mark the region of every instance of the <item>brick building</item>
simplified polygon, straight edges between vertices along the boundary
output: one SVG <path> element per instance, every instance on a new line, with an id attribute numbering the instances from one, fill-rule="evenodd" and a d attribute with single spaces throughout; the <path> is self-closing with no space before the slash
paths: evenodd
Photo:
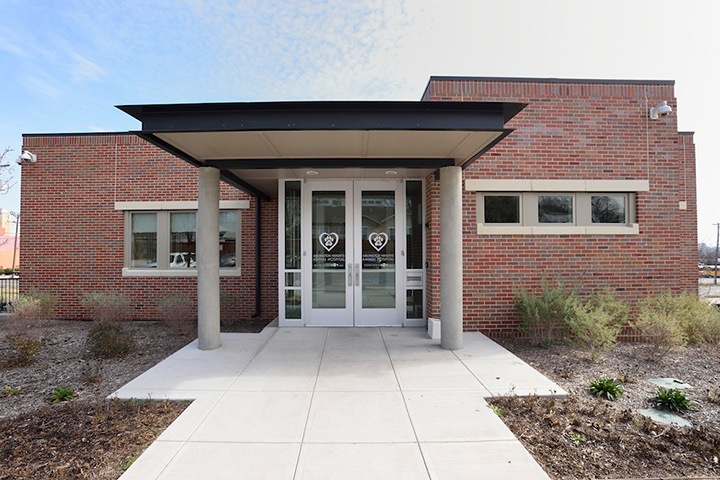
<path id="1" fill-rule="evenodd" d="M 43 290 L 58 297 L 57 312 L 61 318 L 86 318 L 78 299 L 87 291 L 119 291 L 131 298 L 136 319 L 157 318 L 157 300 L 171 292 L 185 294 L 198 300 L 201 348 L 215 347 L 219 313 L 239 320 L 279 318 L 280 326 L 422 326 L 430 319 L 442 319 L 443 346 L 457 349 L 463 328 L 498 336 L 514 334 L 518 321 L 512 302 L 516 286 L 535 286 L 544 276 L 564 281 L 586 291 L 609 287 L 631 303 L 657 290 L 696 290 L 696 220 L 695 155 L 692 134 L 677 132 L 676 101 L 672 81 L 639 81 L 431 77 L 420 102 L 297 102 L 120 106 L 143 124 L 138 132 L 90 134 L 27 134 L 22 147 L 38 156 L 36 162 L 23 165 L 21 194 L 23 290 Z"/>

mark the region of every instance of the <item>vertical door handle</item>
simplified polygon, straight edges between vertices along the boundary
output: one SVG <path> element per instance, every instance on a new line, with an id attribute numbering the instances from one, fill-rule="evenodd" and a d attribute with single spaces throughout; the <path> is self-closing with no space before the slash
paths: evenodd
<path id="1" fill-rule="evenodd" d="M 355 265 L 355 282 L 356 286 L 360 286 L 360 265 L 361 264 L 357 263 Z"/>
<path id="2" fill-rule="evenodd" d="M 350 263 L 348 263 L 348 286 L 351 286 L 351 288 L 353 284 L 352 281 L 352 264 Z"/>

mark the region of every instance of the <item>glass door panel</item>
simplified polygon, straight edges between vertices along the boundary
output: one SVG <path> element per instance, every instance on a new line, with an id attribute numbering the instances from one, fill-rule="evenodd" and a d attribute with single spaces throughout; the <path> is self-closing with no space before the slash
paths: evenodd
<path id="1" fill-rule="evenodd" d="M 346 259 L 346 224 L 345 220 L 346 212 L 346 203 L 345 192 L 331 191 L 313 191 L 312 196 L 312 306 L 315 309 L 323 308 L 334 309 L 346 307 L 346 285 L 345 281 Z"/>
<path id="2" fill-rule="evenodd" d="M 352 268 L 353 264 L 352 181 L 307 181 L 303 194 L 304 211 L 302 250 L 302 288 L 304 295 L 303 317 L 307 326 L 353 326 L 353 283 Z"/>
<path id="3" fill-rule="evenodd" d="M 354 202 L 355 248 L 356 256 L 354 265 L 356 281 L 354 289 L 355 326 L 400 326 L 405 316 L 405 302 L 404 295 L 398 295 L 398 288 L 404 288 L 400 282 L 398 266 L 404 267 L 404 260 L 399 262 L 399 256 L 404 254 L 405 236 L 398 238 L 397 231 L 404 231 L 404 216 L 398 216 L 398 209 L 403 206 L 397 201 L 402 198 L 401 181 L 389 180 L 364 180 L 354 182 Z"/>
<path id="4" fill-rule="evenodd" d="M 396 232 L 395 223 L 395 191 L 363 191 L 361 198 L 361 219 L 362 283 L 361 287 L 362 305 L 363 309 L 384 308 L 394 308 L 396 302 L 395 259 L 396 246 L 395 237 Z"/>

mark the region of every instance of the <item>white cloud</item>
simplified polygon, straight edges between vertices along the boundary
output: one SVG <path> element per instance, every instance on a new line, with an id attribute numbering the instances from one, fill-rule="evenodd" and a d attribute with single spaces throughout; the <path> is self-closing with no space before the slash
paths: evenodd
<path id="1" fill-rule="evenodd" d="M 71 67 L 73 81 L 80 83 L 91 81 L 96 81 L 107 75 L 106 74 L 101 67 L 79 54 L 73 52 L 69 55 L 73 59 L 73 63 Z"/>

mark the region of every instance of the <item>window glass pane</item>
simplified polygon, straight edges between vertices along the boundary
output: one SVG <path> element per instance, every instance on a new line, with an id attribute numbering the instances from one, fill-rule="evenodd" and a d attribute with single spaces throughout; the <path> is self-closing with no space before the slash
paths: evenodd
<path id="1" fill-rule="evenodd" d="M 346 287 L 345 280 L 346 258 L 346 232 L 345 228 L 346 216 L 346 200 L 344 191 L 314 191 L 312 197 L 312 308 L 345 308 L 346 302 Z"/>
<path id="2" fill-rule="evenodd" d="M 285 182 L 285 269 L 300 269 L 301 254 L 300 253 L 301 231 L 301 196 L 301 183 L 298 181 Z"/>
<path id="3" fill-rule="evenodd" d="M 423 318 L 423 290 L 407 290 L 407 318 L 411 319 L 418 318 Z"/>
<path id="4" fill-rule="evenodd" d="M 421 181 L 408 181 L 406 184 L 406 224 L 407 232 L 406 237 L 407 255 L 406 260 L 408 269 L 423 269 L 423 263 L 423 190 Z M 363 231 L 364 238 L 368 234 Z"/>
<path id="5" fill-rule="evenodd" d="M 301 290 L 294 289 L 292 290 L 285 290 L 285 319 L 301 319 Z"/>
<path id="6" fill-rule="evenodd" d="M 540 195 L 538 198 L 538 223 L 573 223 L 573 197 L 570 195 Z"/>
<path id="7" fill-rule="evenodd" d="M 614 196 L 591 196 L 592 214 L 592 223 L 626 223 L 626 197 L 623 195 Z"/>
<path id="8" fill-rule="evenodd" d="M 196 263 L 195 255 L 196 249 L 196 217 L 195 212 L 179 212 L 170 214 L 170 253 L 169 264 L 170 268 L 196 268 Z"/>
<path id="9" fill-rule="evenodd" d="M 157 268 L 157 215 L 154 213 L 131 213 L 131 254 L 130 267 Z"/>
<path id="10" fill-rule="evenodd" d="M 395 191 L 363 191 L 361 212 L 363 232 L 370 232 L 362 236 L 362 308 L 394 308 L 396 292 L 395 285 Z"/>
<path id="11" fill-rule="evenodd" d="M 220 267 L 226 267 L 231 268 L 237 266 L 236 246 L 237 226 L 237 212 L 233 211 L 221 211 L 219 214 L 219 235 Z"/>
<path id="12" fill-rule="evenodd" d="M 520 222 L 520 200 L 519 196 L 511 195 L 500 196 L 498 195 L 484 195 L 484 223 L 516 224 Z"/>

